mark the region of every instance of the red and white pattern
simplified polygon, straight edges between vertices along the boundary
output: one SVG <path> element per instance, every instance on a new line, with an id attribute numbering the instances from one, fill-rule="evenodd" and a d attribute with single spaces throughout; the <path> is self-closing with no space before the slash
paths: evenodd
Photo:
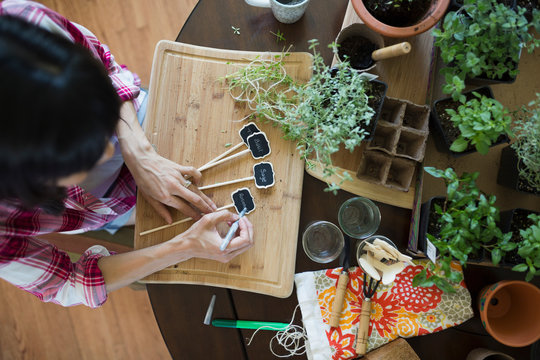
<path id="1" fill-rule="evenodd" d="M 59 216 L 48 215 L 39 209 L 24 212 L 14 204 L 0 201 L 0 277 L 44 301 L 48 301 L 67 306 L 82 304 L 92 307 L 98 307 L 106 301 L 107 297 L 103 276 L 97 264 L 100 257 L 109 255 L 108 251 L 99 245 L 89 248 L 76 263 L 72 263 L 66 253 L 58 250 L 55 246 L 34 237 L 41 234 L 79 230 L 95 230 L 130 210 L 136 203 L 136 185 L 125 165 L 111 187 L 108 197 L 99 199 L 78 186 L 69 187 L 65 211 Z M 63 36 L 82 45 L 104 64 L 114 87 L 123 101 L 132 101 L 137 111 L 144 96 L 140 89 L 140 79 L 124 66 L 116 63 L 107 46 L 103 44 L 88 30 L 82 26 L 69 21 L 57 13 L 36 2 L 17 0 L 0 1 L 0 16 L 7 15 L 17 16 L 52 32 Z"/>

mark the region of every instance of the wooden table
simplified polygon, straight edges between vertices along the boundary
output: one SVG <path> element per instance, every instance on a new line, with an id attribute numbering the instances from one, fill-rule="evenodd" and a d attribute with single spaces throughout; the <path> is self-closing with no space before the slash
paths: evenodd
<path id="1" fill-rule="evenodd" d="M 249 347 L 246 343 L 254 330 L 225 329 L 203 325 L 204 316 L 212 294 L 218 295 L 213 317 L 237 319 L 289 322 L 297 303 L 296 293 L 285 299 L 228 289 L 194 285 L 147 284 L 148 292 L 156 318 L 167 346 L 174 359 L 275 359 L 268 348 L 273 332 L 259 331 Z M 200 0 L 176 40 L 185 43 L 224 49 L 261 51 L 281 51 L 285 44 L 276 40 L 276 36 L 270 33 L 280 31 L 286 39 L 286 43 L 294 45 L 293 51 L 308 51 L 308 39 L 318 38 L 321 44 L 327 44 L 333 41 L 342 25 L 348 0 L 311 0 L 305 15 L 296 24 L 286 25 L 278 23 L 271 14 L 270 10 L 250 7 L 241 0 Z M 526 359 L 529 348 L 511 349 L 498 343 L 485 333 L 476 317 L 455 329 L 408 340 L 422 359 L 464 359 L 470 350 L 477 347 L 484 347 L 503 350 L 519 359 Z M 341 203 L 354 195 L 341 190 L 337 196 L 324 192 L 325 184 L 305 173 L 301 205 L 300 230 L 295 273 L 339 266 L 337 261 L 323 265 L 312 262 L 301 249 L 300 236 L 306 225 L 313 220 L 325 220 L 337 223 L 337 212 Z M 394 240 L 402 249 L 406 248 L 411 210 L 378 203 L 382 216 L 382 220 L 378 233 Z M 506 270 L 469 266 L 466 271 L 466 280 L 474 299 L 482 286 L 502 279 L 519 278 L 518 274 Z M 332 53 L 322 45 L 321 51 L 328 65 L 332 60 Z M 240 35 L 234 35 L 231 25 L 240 29 Z M 307 359 L 304 355 L 295 359 Z M 300 317 L 297 313 L 297 324 Z"/>

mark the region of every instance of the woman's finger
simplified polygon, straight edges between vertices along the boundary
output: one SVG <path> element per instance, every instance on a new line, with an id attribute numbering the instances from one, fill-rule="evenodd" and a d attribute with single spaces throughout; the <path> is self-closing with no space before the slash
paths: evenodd
<path id="1" fill-rule="evenodd" d="M 190 178 L 191 181 L 196 184 L 199 184 L 202 177 L 202 173 L 195 168 L 190 166 L 187 166 L 179 165 L 179 168 L 180 172 L 184 178 Z"/>
<path id="2" fill-rule="evenodd" d="M 160 202 L 147 195 L 142 191 L 141 192 L 146 200 L 155 210 L 168 224 L 172 224 L 172 218 L 170 213 L 166 207 Z"/>

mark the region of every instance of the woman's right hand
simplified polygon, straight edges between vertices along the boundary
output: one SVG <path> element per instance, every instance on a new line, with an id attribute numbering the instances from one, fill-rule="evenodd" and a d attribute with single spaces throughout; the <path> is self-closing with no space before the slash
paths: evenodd
<path id="1" fill-rule="evenodd" d="M 178 244 L 187 245 L 186 254 L 190 258 L 202 258 L 214 260 L 222 262 L 227 262 L 248 249 L 253 245 L 253 226 L 249 220 L 245 217 L 240 218 L 239 227 L 235 235 L 225 250 L 221 251 L 220 246 L 224 239 L 217 228 L 220 223 L 227 223 L 230 225 L 239 218 L 239 214 L 234 214 L 226 210 L 225 210 L 204 215 L 201 219 L 192 225 L 188 230 L 171 240 L 173 242 L 178 242 Z"/>

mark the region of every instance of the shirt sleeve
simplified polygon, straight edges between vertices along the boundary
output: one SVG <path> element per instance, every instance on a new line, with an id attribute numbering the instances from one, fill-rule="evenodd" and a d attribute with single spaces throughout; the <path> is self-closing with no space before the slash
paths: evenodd
<path id="1" fill-rule="evenodd" d="M 129 71 L 125 65 L 120 65 L 116 62 L 107 45 L 101 43 L 94 34 L 83 26 L 68 20 L 61 15 L 36 2 L 19 0 L 5 0 L 0 3 L 0 15 L 7 14 L 19 17 L 51 32 L 62 36 L 86 48 L 98 59 L 103 63 L 106 68 L 112 83 L 117 93 L 123 101 L 134 100 L 139 96 L 141 83 L 139 78 L 136 74 Z"/>
<path id="2" fill-rule="evenodd" d="M 111 255 L 104 247 L 97 245 L 92 247 L 85 251 L 76 263 L 72 263 L 67 253 L 61 251 L 55 246 L 39 239 L 32 237 L 1 237 L 0 242 L 0 277 L 18 287 L 34 295 L 44 302 L 52 302 L 64 306 L 84 305 L 94 308 L 101 306 L 107 299 L 107 293 L 103 276 L 98 266 L 98 261 L 101 257 Z"/>

